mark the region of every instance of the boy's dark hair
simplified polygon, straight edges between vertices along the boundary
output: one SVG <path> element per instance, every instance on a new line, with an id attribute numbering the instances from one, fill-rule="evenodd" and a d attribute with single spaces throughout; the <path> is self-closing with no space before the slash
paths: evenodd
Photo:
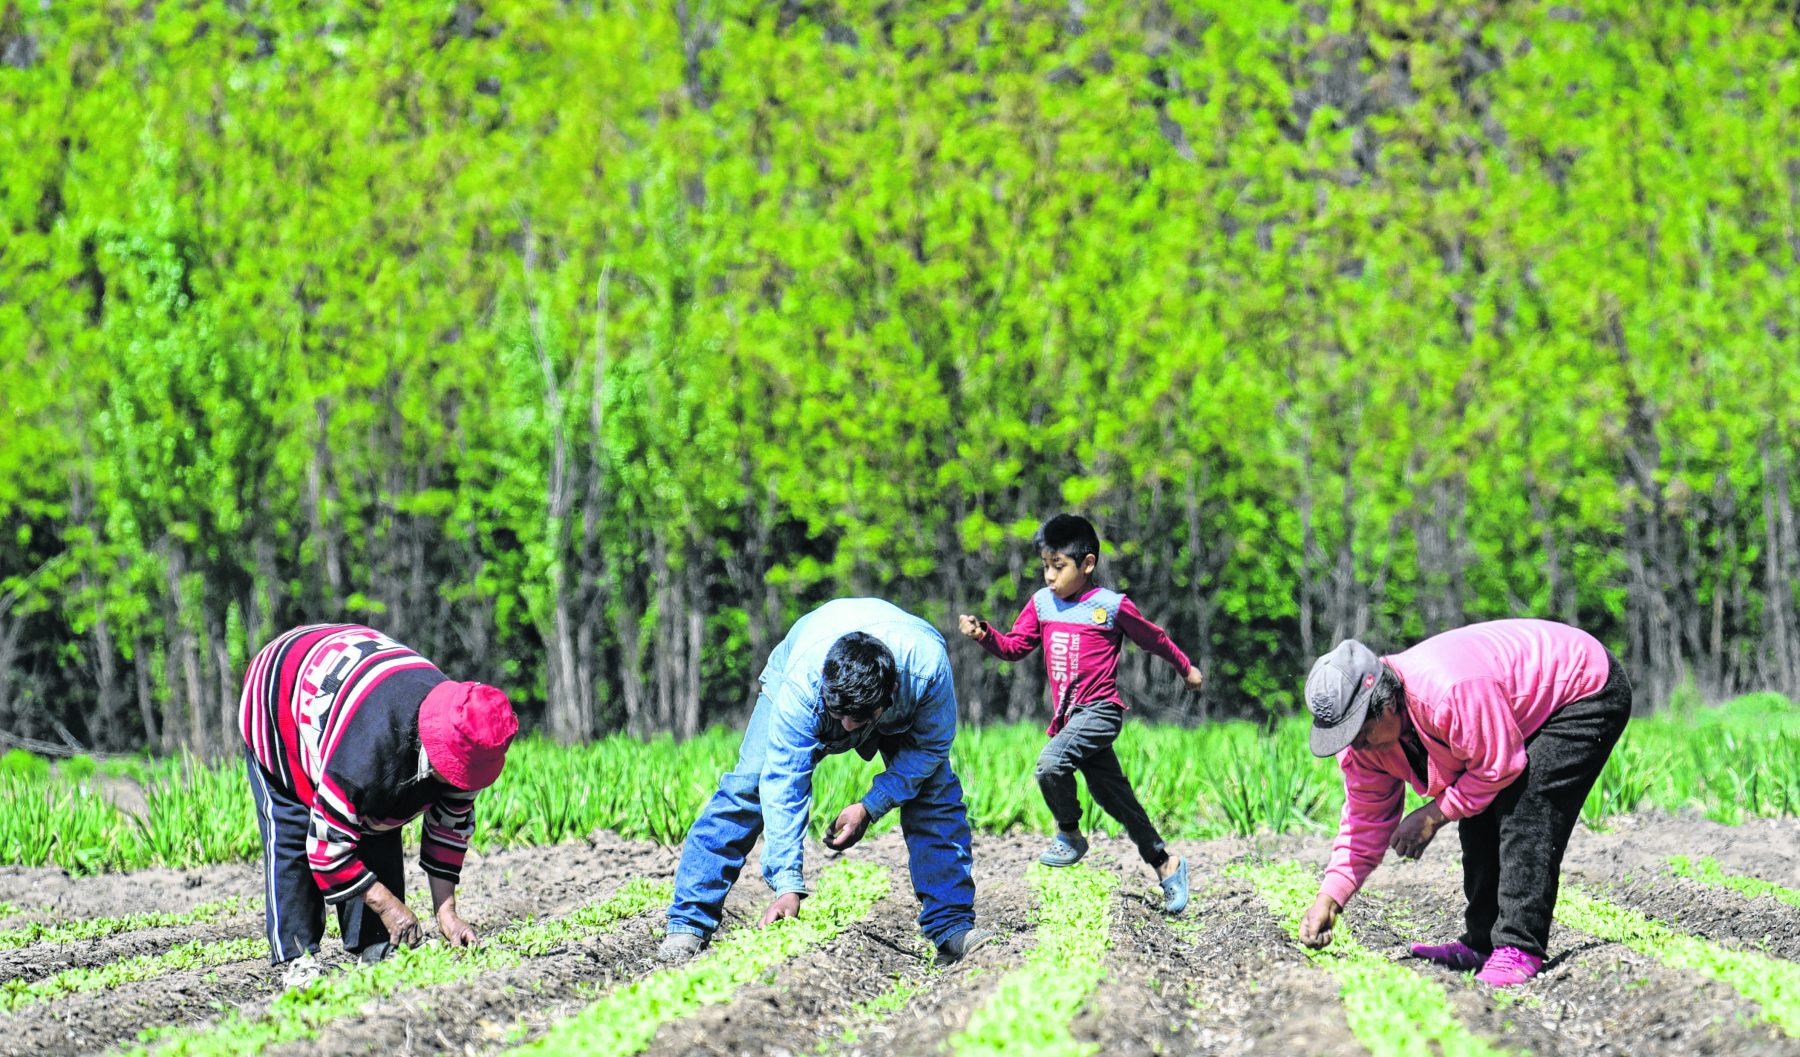
<path id="1" fill-rule="evenodd" d="M 824 707 L 833 714 L 866 721 L 878 710 L 892 702 L 897 685 L 896 665 L 893 655 L 881 641 L 864 632 L 850 632 L 837 639 L 828 651 L 822 670 L 822 699 Z"/>
<path id="2" fill-rule="evenodd" d="M 1061 513 L 1045 521 L 1034 536 L 1034 543 L 1039 551 L 1051 551 L 1062 554 L 1078 562 L 1090 554 L 1098 558 L 1100 547 L 1098 535 L 1093 525 L 1083 516 Z"/>

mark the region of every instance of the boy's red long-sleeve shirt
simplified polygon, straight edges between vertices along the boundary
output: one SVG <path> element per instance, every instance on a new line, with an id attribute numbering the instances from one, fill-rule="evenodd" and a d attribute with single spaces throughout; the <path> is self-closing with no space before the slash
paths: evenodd
<path id="1" fill-rule="evenodd" d="M 1009 633 L 991 627 L 979 642 L 990 654 L 1007 661 L 1022 659 L 1042 644 L 1054 707 L 1048 733 L 1053 736 L 1060 731 L 1071 708 L 1109 700 L 1128 708 L 1117 691 L 1115 673 L 1125 637 L 1144 650 L 1165 660 L 1185 675 L 1191 662 L 1160 626 L 1147 620 L 1124 594 L 1096 586 L 1072 600 L 1059 599 L 1049 587 L 1038 590 L 1020 613 Z"/>

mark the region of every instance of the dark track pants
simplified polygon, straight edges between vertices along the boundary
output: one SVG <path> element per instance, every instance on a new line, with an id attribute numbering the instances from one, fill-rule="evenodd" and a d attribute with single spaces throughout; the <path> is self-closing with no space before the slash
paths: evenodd
<path id="1" fill-rule="evenodd" d="M 1118 702 L 1104 701 L 1072 708 L 1063 727 L 1040 753 L 1034 774 L 1059 828 L 1077 832 L 1082 817 L 1073 773 L 1079 770 L 1087 780 L 1088 791 L 1096 804 L 1123 826 L 1145 862 L 1158 869 L 1169 858 L 1162 840 L 1122 770 L 1113 746 L 1122 728 L 1124 709 Z"/>
<path id="2" fill-rule="evenodd" d="M 1609 653 L 1609 676 L 1600 693 L 1560 707 L 1525 743 L 1528 761 L 1524 772 L 1481 813 L 1459 821 L 1467 904 L 1463 942 L 1480 953 L 1507 945 L 1543 958 L 1559 887 L 1561 861 L 1585 800 L 1631 715 L 1632 686 L 1618 659 Z"/>
<path id="3" fill-rule="evenodd" d="M 279 964 L 318 950 L 325 932 L 325 902 L 305 856 L 311 808 L 283 791 L 253 757 L 246 753 L 248 776 L 263 843 L 265 899 L 265 931 L 270 943 L 272 963 Z M 404 870 L 400 828 L 364 836 L 359 845 L 359 858 L 376 875 L 377 880 L 403 899 Z M 389 939 L 388 931 L 378 915 L 368 910 L 359 895 L 337 905 L 336 912 L 345 948 L 354 954 Z"/>

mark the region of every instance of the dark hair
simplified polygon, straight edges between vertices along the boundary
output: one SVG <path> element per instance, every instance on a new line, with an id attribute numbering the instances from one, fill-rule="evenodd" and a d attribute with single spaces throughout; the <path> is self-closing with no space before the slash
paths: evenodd
<path id="1" fill-rule="evenodd" d="M 833 714 L 866 721 L 878 710 L 891 703 L 898 683 L 894 656 L 881 641 L 866 633 L 858 631 L 845 634 L 836 640 L 828 652 L 823 665 L 822 700 L 825 708 Z"/>
<path id="2" fill-rule="evenodd" d="M 1396 707 L 1402 699 L 1404 692 L 1403 684 L 1397 674 L 1384 660 L 1380 665 L 1380 671 L 1371 695 L 1364 722 L 1371 721 L 1380 717 Z"/>
<path id="3" fill-rule="evenodd" d="M 1039 551 L 1052 551 L 1062 554 L 1079 562 L 1089 554 L 1098 558 L 1100 547 L 1098 534 L 1091 522 L 1081 516 L 1061 513 L 1045 521 L 1034 536 L 1034 543 Z"/>

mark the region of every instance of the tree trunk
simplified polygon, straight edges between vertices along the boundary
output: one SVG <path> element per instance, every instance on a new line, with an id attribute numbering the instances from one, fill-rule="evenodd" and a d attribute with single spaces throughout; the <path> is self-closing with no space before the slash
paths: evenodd
<path id="1" fill-rule="evenodd" d="M 699 733 L 702 725 L 702 662 L 705 616 L 702 571 L 698 561 L 690 558 L 686 570 L 684 596 L 684 608 L 686 612 L 686 650 L 683 686 L 680 738 L 691 738 Z"/>
<path id="2" fill-rule="evenodd" d="M 165 537 L 160 549 L 163 555 L 167 595 L 165 624 L 168 630 L 168 672 L 171 702 L 181 702 L 187 716 L 188 750 L 202 756 L 209 754 L 208 710 L 205 706 L 204 678 L 198 618 L 185 598 L 184 581 L 186 574 L 185 556 L 182 548 Z"/>
<path id="3" fill-rule="evenodd" d="M 666 544 L 659 536 L 654 538 L 652 554 L 655 611 L 658 633 L 653 644 L 652 666 L 656 699 L 656 730 L 672 732 L 675 728 L 676 700 L 674 666 L 685 653 L 684 645 L 680 640 L 684 627 L 677 618 L 675 597 Z"/>
<path id="4" fill-rule="evenodd" d="M 1223 541 L 1216 547 L 1208 547 L 1203 527 L 1199 487 L 1205 480 L 1205 462 L 1198 455 L 1188 469 L 1184 483 L 1184 520 L 1189 558 L 1189 604 L 1193 615 L 1195 631 L 1193 641 L 1186 645 L 1191 662 L 1210 678 L 1214 670 L 1214 657 L 1211 638 L 1212 625 L 1218 609 L 1216 584 L 1222 555 L 1230 552 L 1229 542 Z M 1203 692 L 1194 699 L 1200 719 L 1207 720 L 1209 693 Z"/>
<path id="5" fill-rule="evenodd" d="M 616 607 L 614 624 L 620 655 L 618 670 L 626 717 L 625 726 L 628 733 L 640 737 L 649 733 L 645 712 L 647 697 L 643 674 L 644 646 L 638 607 L 628 604 L 622 604 Z"/>
<path id="6" fill-rule="evenodd" d="M 217 758 L 226 755 L 239 741 L 240 735 L 236 734 L 241 685 L 232 667 L 229 650 L 223 627 L 214 625 L 211 630 L 209 655 L 211 672 L 217 695 L 214 704 L 221 721 L 216 736 Z"/>
<path id="7" fill-rule="evenodd" d="M 129 741 L 123 728 L 122 717 L 126 692 L 119 671 L 117 651 L 108 621 L 102 616 L 95 620 L 90 632 L 95 660 L 97 700 L 93 720 L 87 724 L 89 738 L 99 749 L 128 748 Z"/>
<path id="8" fill-rule="evenodd" d="M 330 400 L 321 397 L 315 404 L 317 431 L 314 441 L 314 453 L 306 476 L 306 493 L 310 533 L 317 549 L 316 560 L 327 592 L 322 605 L 316 612 L 319 619 L 337 619 L 341 616 L 344 590 L 338 534 L 334 518 L 337 501 L 336 489 L 331 476 L 331 451 L 329 439 Z"/>
<path id="9" fill-rule="evenodd" d="M 1317 652 L 1314 639 L 1315 624 L 1313 563 L 1319 550 L 1314 522 L 1313 467 L 1310 426 L 1303 424 L 1299 443 L 1301 470 L 1296 497 L 1301 531 L 1301 548 L 1298 560 L 1299 587 L 1297 591 L 1299 635 L 1301 656 L 1309 661 Z"/>
<path id="10" fill-rule="evenodd" d="M 161 744 L 163 753 L 171 750 L 160 729 L 151 677 L 152 666 L 150 645 L 141 637 L 134 642 L 134 669 L 138 707 L 143 724 L 146 744 Z M 0 665 L 0 672 L 4 672 L 4 667 Z"/>
<path id="11" fill-rule="evenodd" d="M 1793 519 L 1789 499 L 1785 464 L 1765 439 L 1762 448 L 1765 583 L 1764 594 L 1766 661 L 1761 675 L 1763 683 L 1791 696 L 1800 688 L 1800 663 L 1795 660 L 1795 637 L 1792 579 L 1788 571 L 1791 558 L 1788 549 L 1794 545 Z"/>

